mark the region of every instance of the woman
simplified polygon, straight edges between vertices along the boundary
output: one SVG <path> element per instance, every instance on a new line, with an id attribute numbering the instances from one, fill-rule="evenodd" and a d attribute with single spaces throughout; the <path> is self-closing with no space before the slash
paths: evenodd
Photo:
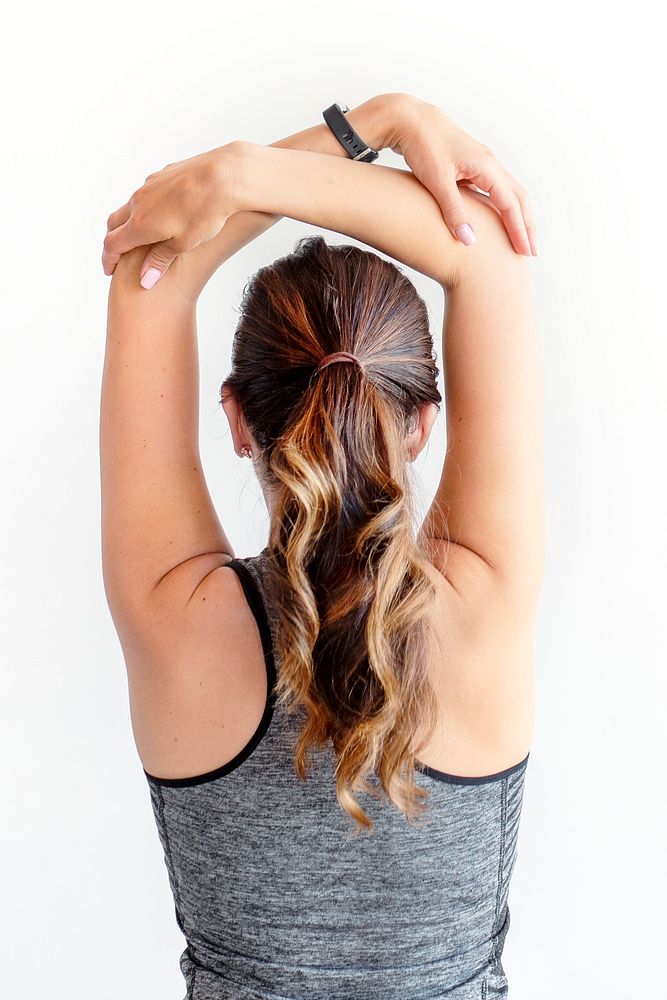
<path id="1" fill-rule="evenodd" d="M 543 569 L 542 395 L 528 268 L 535 237 L 525 193 L 492 156 L 431 105 L 404 94 L 385 94 L 350 111 L 349 122 L 369 146 L 402 152 L 414 172 L 351 160 L 325 123 L 266 147 L 240 140 L 159 171 L 109 220 L 103 262 L 112 279 L 101 411 L 104 581 L 128 671 L 133 730 L 149 788 L 185 948 L 180 960 L 189 998 L 474 998 L 508 995 L 501 955 L 509 924 L 508 899 L 532 729 L 532 634 Z M 270 511 L 269 541 L 259 555 L 237 558 L 211 504 L 198 453 L 198 366 L 195 317 L 198 294 L 221 263 L 284 215 L 354 238 L 438 281 L 447 296 L 443 344 L 448 442 L 441 479 L 428 515 L 415 534 L 411 464 L 425 445 L 441 404 L 426 305 L 398 266 L 358 247 L 304 237 L 290 254 L 259 270 L 245 290 L 222 400 L 237 454 L 251 457 Z"/>

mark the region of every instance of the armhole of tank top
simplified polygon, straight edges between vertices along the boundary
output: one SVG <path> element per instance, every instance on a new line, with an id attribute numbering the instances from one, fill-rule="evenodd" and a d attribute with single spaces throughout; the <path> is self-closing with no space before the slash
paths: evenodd
<path id="1" fill-rule="evenodd" d="M 420 762 L 416 762 L 416 770 L 438 781 L 454 784 L 473 785 L 496 782 L 513 775 L 517 775 L 526 769 L 530 755 L 530 751 L 523 760 L 501 771 L 492 774 L 480 776 L 460 776 L 441 771 L 426 765 Z"/>
<path id="2" fill-rule="evenodd" d="M 260 589 L 251 571 L 243 560 L 234 558 L 226 564 L 224 568 L 231 568 L 237 573 L 247 601 L 257 624 L 261 640 L 267 675 L 267 703 L 274 701 L 274 690 L 276 675 L 272 636 L 266 606 Z"/>
<path id="3" fill-rule="evenodd" d="M 233 559 L 224 566 L 236 571 L 249 606 L 257 623 L 261 640 L 267 676 L 267 694 L 264 712 L 256 730 L 246 745 L 228 762 L 212 770 L 196 776 L 170 779 L 157 777 L 144 770 L 145 777 L 151 785 L 170 787 L 188 787 L 206 783 L 229 774 L 238 768 L 255 750 L 266 734 L 272 720 L 275 707 L 275 685 L 276 675 L 272 637 L 266 607 L 260 590 L 251 572 L 243 560 Z"/>

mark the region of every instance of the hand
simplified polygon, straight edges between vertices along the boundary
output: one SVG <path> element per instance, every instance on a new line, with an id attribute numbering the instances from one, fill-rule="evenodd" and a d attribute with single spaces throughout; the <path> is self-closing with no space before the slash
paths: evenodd
<path id="1" fill-rule="evenodd" d="M 137 246 L 152 244 L 140 268 L 141 285 L 146 288 L 152 288 L 178 255 L 214 238 L 223 227 L 228 217 L 238 211 L 237 193 L 237 176 L 233 151 L 226 145 L 193 157 L 173 163 L 147 177 L 145 183 L 130 198 L 128 202 L 109 216 L 102 260 L 105 275 L 112 274 L 121 255 Z"/>
<path id="2" fill-rule="evenodd" d="M 409 94 L 403 94 L 397 103 L 393 132 L 387 140 L 389 147 L 404 158 L 415 176 L 431 193 L 439 204 L 444 220 L 454 237 L 468 244 L 476 241 L 457 184 L 478 188 L 488 195 L 501 216 L 513 247 L 518 254 L 537 256 L 536 232 L 527 192 L 502 166 L 488 147 L 476 141 L 447 117 L 442 110 Z"/>

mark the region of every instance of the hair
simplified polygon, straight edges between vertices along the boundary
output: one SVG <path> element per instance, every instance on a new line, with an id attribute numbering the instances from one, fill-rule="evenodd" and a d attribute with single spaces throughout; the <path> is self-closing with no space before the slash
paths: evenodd
<path id="1" fill-rule="evenodd" d="M 320 235 L 300 238 L 291 253 L 260 269 L 245 285 L 232 350 L 232 369 L 220 391 L 233 393 L 259 450 L 256 471 L 276 497 L 268 542 L 267 584 L 276 613 L 275 638 L 280 665 L 276 683 L 276 701 L 290 713 L 305 708 L 305 721 L 296 747 L 295 762 L 298 777 L 307 778 L 306 758 L 331 740 L 335 754 L 336 792 L 339 804 L 358 824 L 356 832 L 374 825 L 353 794 L 357 790 L 381 797 L 365 778 L 377 773 L 383 791 L 408 820 L 425 812 L 428 793 L 415 783 L 415 760 L 436 725 L 437 702 L 428 671 L 430 610 L 436 592 L 427 556 L 415 539 L 413 528 L 414 498 L 409 479 L 407 436 L 415 427 L 420 403 L 442 404 L 426 304 L 405 274 L 394 264 L 353 245 L 329 245 Z M 325 355 L 338 350 L 352 351 L 363 363 L 364 372 L 355 364 L 330 364 L 318 372 L 316 368 Z"/>

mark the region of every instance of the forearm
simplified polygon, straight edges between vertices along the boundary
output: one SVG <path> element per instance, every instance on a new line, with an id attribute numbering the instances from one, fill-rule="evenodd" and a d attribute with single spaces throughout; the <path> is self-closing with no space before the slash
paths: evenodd
<path id="1" fill-rule="evenodd" d="M 438 203 L 427 188 L 408 170 L 355 161 L 345 157 L 332 157 L 313 150 L 264 146 L 240 140 L 226 146 L 232 159 L 240 190 L 236 198 L 243 208 L 285 216 L 359 240 L 436 280 L 445 287 L 453 287 L 482 254 L 487 252 L 482 239 L 474 246 L 466 247 L 453 237 L 444 223 Z M 467 208 L 476 227 L 486 228 L 485 218 L 495 211 L 486 198 L 462 188 L 461 195 L 468 203 Z"/>
<path id="2" fill-rule="evenodd" d="M 385 148 L 392 142 L 395 120 L 402 94 L 382 94 L 374 97 L 352 109 L 345 116 L 358 134 L 372 147 L 379 149 Z M 346 152 L 326 124 L 322 123 L 271 143 L 271 147 L 302 149 L 349 158 Z"/>
<path id="3" fill-rule="evenodd" d="M 192 295 L 196 296 L 219 266 L 281 219 L 284 213 L 249 209 L 235 213 L 228 219 L 218 236 L 188 253 L 182 255 L 179 271 L 184 281 L 192 286 Z M 349 111 L 346 116 L 353 128 L 371 146 L 377 149 L 385 148 L 392 144 L 398 111 L 402 106 L 403 95 L 396 93 L 375 96 Z M 323 122 L 271 143 L 269 147 L 309 151 L 347 159 L 347 154 L 326 124 Z"/>

